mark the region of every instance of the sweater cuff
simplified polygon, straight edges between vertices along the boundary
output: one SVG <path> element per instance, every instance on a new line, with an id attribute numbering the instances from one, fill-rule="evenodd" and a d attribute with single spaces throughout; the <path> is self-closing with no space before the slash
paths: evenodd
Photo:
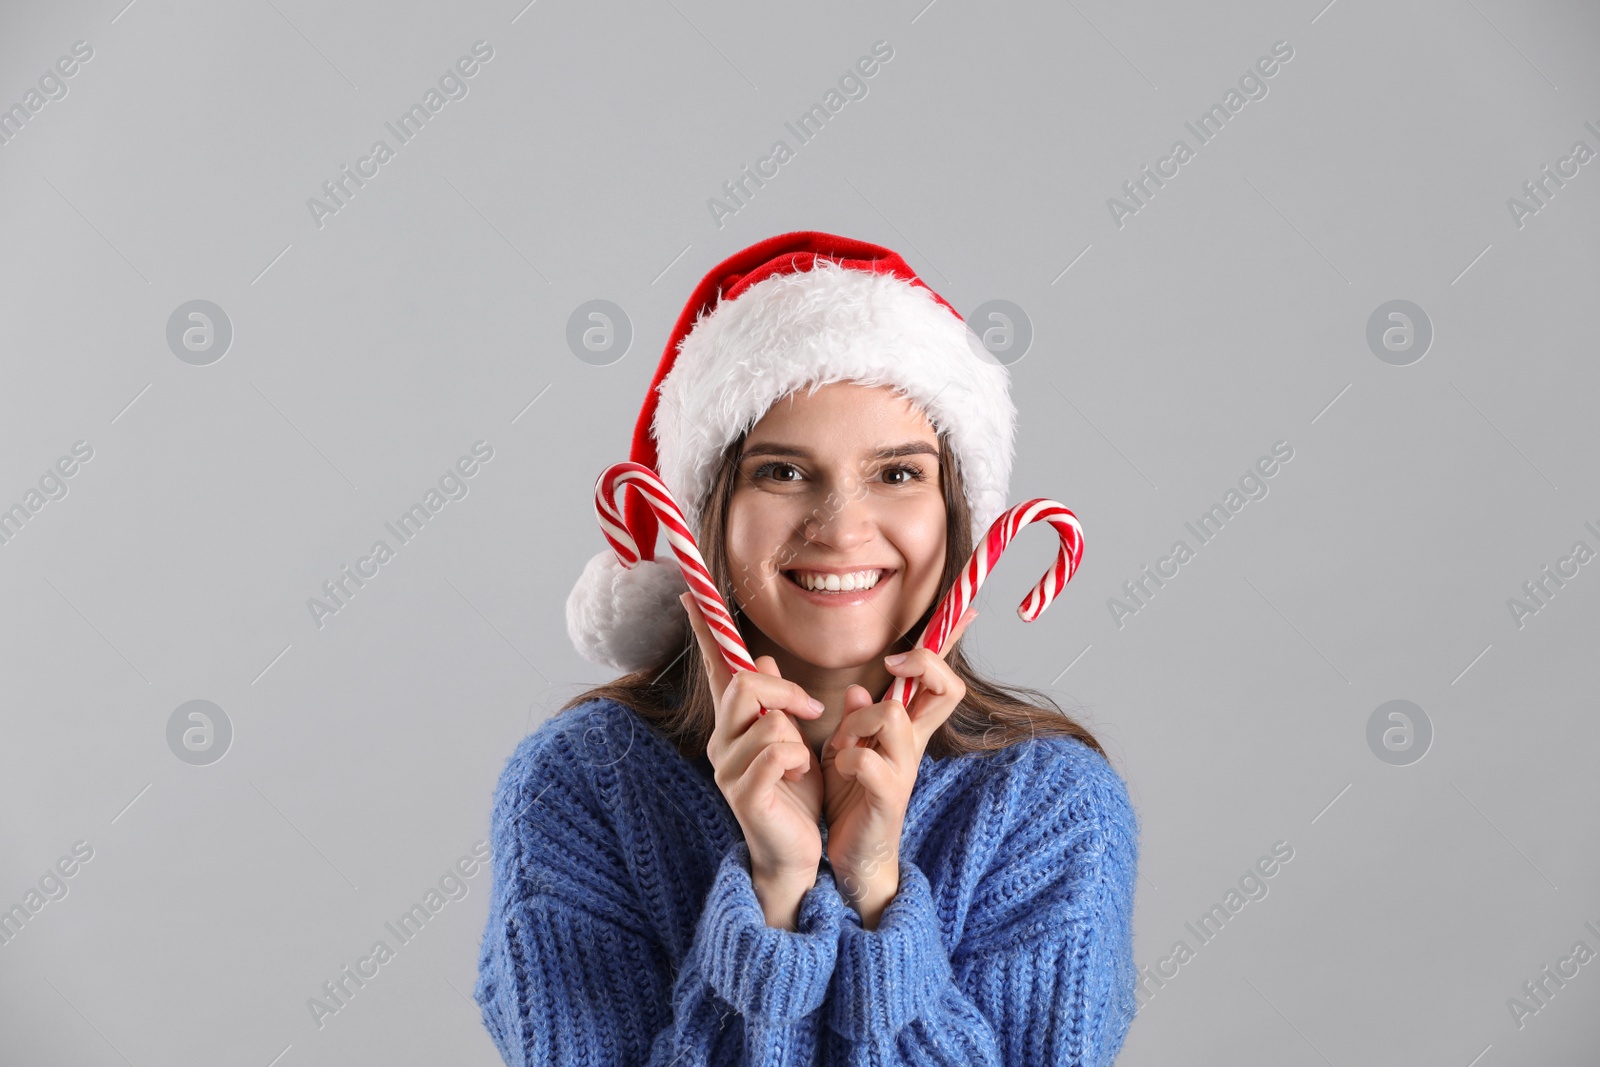
<path id="1" fill-rule="evenodd" d="M 948 953 L 944 946 L 930 884 L 920 868 L 902 857 L 899 864 L 900 884 L 896 896 L 887 904 L 874 931 L 865 930 L 855 909 L 845 904 L 827 1022 L 837 1033 L 851 1040 L 892 1039 L 900 1030 L 935 1004 L 953 981 Z"/>
<path id="2" fill-rule="evenodd" d="M 741 839 L 724 857 L 704 905 L 703 965 L 714 991 L 747 1018 L 769 1024 L 791 1023 L 817 1010 L 825 999 L 838 951 L 838 930 L 843 913 L 849 910 L 834 885 L 831 872 L 819 869 L 817 884 L 801 899 L 796 932 L 769 926 L 753 886 L 747 843 Z"/>

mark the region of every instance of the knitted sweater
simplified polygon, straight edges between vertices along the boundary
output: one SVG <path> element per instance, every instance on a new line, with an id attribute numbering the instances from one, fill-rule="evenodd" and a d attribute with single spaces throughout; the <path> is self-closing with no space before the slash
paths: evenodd
<path id="1" fill-rule="evenodd" d="M 557 714 L 520 742 L 495 792 L 491 830 L 493 887 L 474 998 L 505 1063 L 514 1067 L 944 1064 L 1101 1067 L 1112 1063 L 1135 1013 L 1131 917 L 1139 828 L 1122 779 L 1102 756 L 1074 739 L 1038 737 L 995 754 L 922 760 L 902 831 L 898 890 L 871 932 L 841 895 L 825 858 L 799 909 L 797 931 L 769 927 L 754 891 L 747 845 L 704 756 L 689 762 L 629 707 L 598 698 Z"/>

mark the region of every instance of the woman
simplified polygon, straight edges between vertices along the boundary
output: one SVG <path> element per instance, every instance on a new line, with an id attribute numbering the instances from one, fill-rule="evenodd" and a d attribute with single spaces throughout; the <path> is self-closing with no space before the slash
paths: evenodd
<path id="1" fill-rule="evenodd" d="M 629 673 L 572 701 L 519 745 L 499 781 L 492 820 L 494 886 L 475 994 L 506 1064 L 882 1064 L 1109 1065 L 1134 1014 L 1131 915 L 1138 828 L 1124 784 L 1091 734 L 1041 694 L 984 680 L 961 654 L 959 625 L 941 658 L 913 645 L 988 525 L 1007 507 L 1014 416 L 1004 368 L 984 355 L 957 314 L 889 249 L 806 231 L 768 239 L 727 259 L 704 278 L 677 323 L 635 429 L 632 459 L 657 469 L 680 505 L 758 669 L 730 676 L 671 556 L 623 571 L 609 549 L 592 558 L 568 602 L 568 632 L 586 658 Z M 628 519 L 649 554 L 655 523 L 635 494 Z M 910 708 L 880 700 L 896 676 L 919 681 Z"/>

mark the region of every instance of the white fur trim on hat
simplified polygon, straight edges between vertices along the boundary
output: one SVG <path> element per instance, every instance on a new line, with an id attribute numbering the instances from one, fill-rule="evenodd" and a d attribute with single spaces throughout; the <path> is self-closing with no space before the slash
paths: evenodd
<path id="1" fill-rule="evenodd" d="M 819 259 L 811 270 L 773 275 L 701 316 L 681 344 L 672 369 L 659 386 L 660 401 L 653 423 L 661 476 L 695 530 L 722 450 L 763 416 L 775 402 L 799 388 L 847 380 L 866 385 L 889 385 L 910 398 L 948 439 L 963 471 L 975 541 L 1006 508 L 1016 412 L 1009 395 L 1008 370 L 987 354 L 962 320 L 924 288 L 891 274 L 861 271 Z"/>

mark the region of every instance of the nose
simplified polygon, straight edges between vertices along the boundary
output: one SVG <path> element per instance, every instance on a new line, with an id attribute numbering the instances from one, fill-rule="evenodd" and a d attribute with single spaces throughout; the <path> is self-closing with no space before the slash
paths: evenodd
<path id="1" fill-rule="evenodd" d="M 813 510 L 803 523 L 803 533 L 806 543 L 825 546 L 846 553 L 872 541 L 877 535 L 870 501 L 853 499 L 854 494 L 846 496 L 840 494 L 844 499 L 834 507 L 826 503 Z"/>

